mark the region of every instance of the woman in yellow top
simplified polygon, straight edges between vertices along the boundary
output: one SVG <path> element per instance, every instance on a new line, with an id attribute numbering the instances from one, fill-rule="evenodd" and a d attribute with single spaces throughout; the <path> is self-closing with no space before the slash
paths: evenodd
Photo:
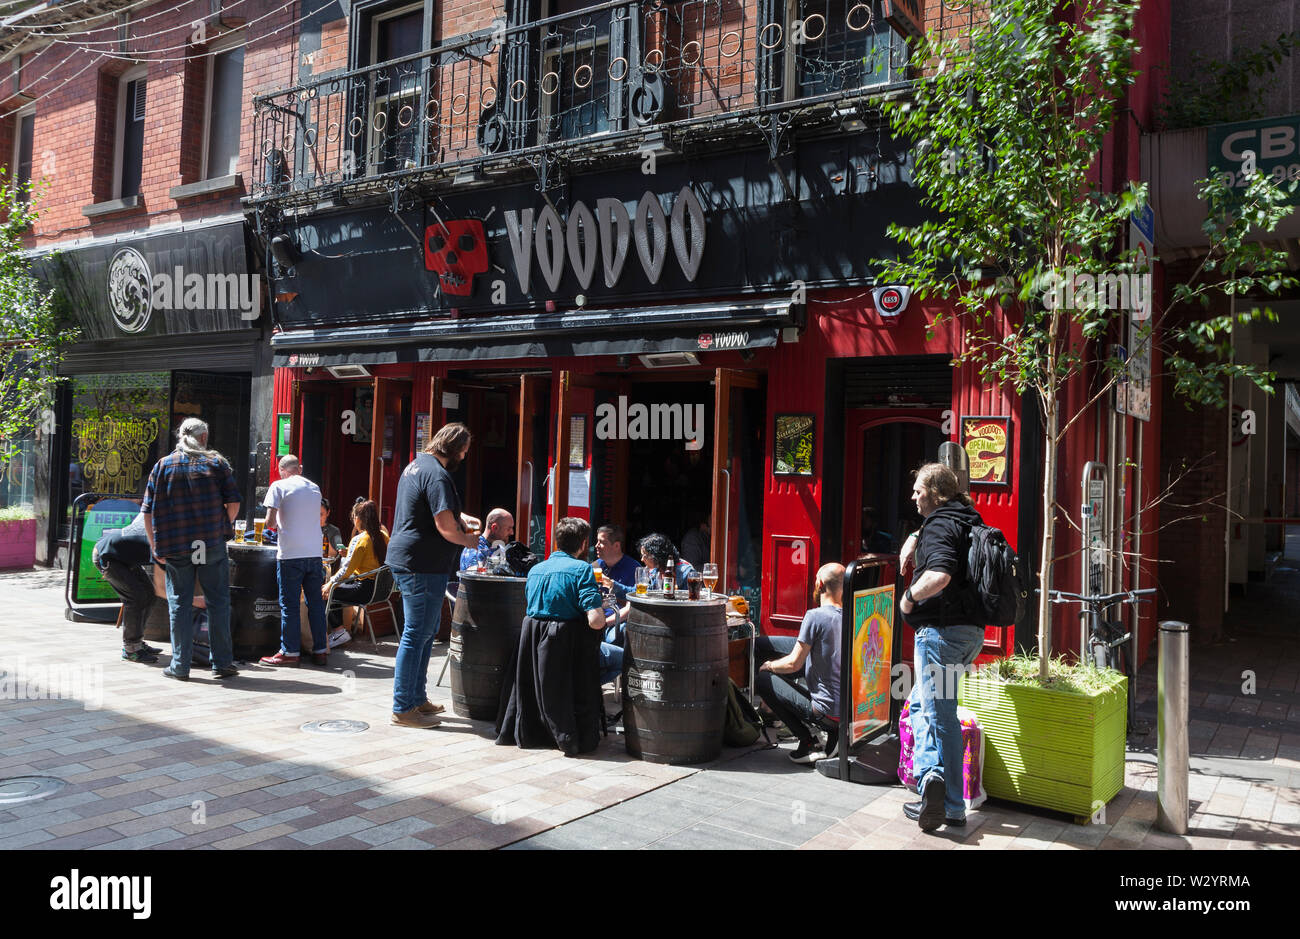
<path id="1" fill-rule="evenodd" d="M 352 607 L 366 605 L 374 599 L 375 576 L 373 572 L 385 563 L 389 533 L 380 525 L 377 504 L 372 500 L 363 500 L 352 508 L 353 535 L 338 573 L 325 582 L 322 589 L 323 596 L 327 596 L 333 586 L 333 601 Z M 348 609 L 348 621 L 345 625 L 350 626 L 354 610 Z M 367 574 L 364 578 L 346 582 L 357 574 Z"/>

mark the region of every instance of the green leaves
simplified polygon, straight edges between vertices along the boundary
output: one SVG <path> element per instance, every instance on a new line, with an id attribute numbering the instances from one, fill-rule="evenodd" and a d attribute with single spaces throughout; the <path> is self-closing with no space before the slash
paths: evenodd
<path id="1" fill-rule="evenodd" d="M 12 458 L 16 441 L 39 431 L 52 429 L 56 370 L 64 346 L 76 340 L 76 331 L 68 326 L 58 312 L 53 296 L 30 274 L 30 265 L 21 239 L 37 218 L 33 191 L 17 192 L 14 187 L 3 185 L 3 169 L 0 173 L 0 247 L 0 431 L 0 466 Z"/>

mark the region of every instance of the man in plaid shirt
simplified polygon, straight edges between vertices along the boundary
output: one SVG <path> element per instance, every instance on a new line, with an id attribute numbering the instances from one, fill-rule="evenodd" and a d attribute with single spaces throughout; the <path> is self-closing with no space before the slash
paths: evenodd
<path id="1" fill-rule="evenodd" d="M 179 429 L 176 450 L 159 460 L 150 473 L 141 507 L 146 533 L 154 557 L 165 564 L 173 659 L 162 674 L 180 681 L 188 680 L 193 638 L 192 605 L 196 575 L 202 586 L 207 605 L 213 675 L 221 679 L 235 676 L 230 625 L 229 563 L 225 544 L 231 535 L 231 522 L 238 514 L 241 499 L 231 466 L 217 451 L 207 449 L 209 426 L 197 418 L 187 418 Z"/>

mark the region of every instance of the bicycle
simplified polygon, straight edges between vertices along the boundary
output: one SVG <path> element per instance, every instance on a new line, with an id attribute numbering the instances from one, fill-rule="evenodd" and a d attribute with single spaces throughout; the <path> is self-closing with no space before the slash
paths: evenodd
<path id="1" fill-rule="evenodd" d="M 1122 621 L 1106 620 L 1106 613 L 1110 608 L 1122 602 L 1138 603 L 1157 593 L 1153 587 L 1103 595 L 1083 595 L 1057 590 L 1049 591 L 1050 603 L 1080 602 L 1085 607 L 1078 615 L 1088 617 L 1089 631 L 1085 639 L 1087 648 L 1080 651 L 1099 668 L 1106 667 L 1115 669 L 1128 678 L 1127 729 L 1129 733 L 1145 733 L 1150 729 L 1136 725 L 1134 718 L 1136 695 L 1135 679 L 1136 675 L 1135 662 L 1131 661 L 1129 643 L 1132 636 Z"/>

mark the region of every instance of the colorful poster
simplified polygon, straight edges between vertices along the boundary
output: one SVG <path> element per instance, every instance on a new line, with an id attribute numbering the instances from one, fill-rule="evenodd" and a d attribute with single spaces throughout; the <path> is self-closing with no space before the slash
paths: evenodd
<path id="1" fill-rule="evenodd" d="M 140 513 L 139 503 L 125 499 L 104 499 L 94 504 L 82 517 L 80 549 L 78 553 L 76 577 L 74 584 L 74 601 L 80 603 L 115 602 L 120 600 L 119 594 L 103 579 L 92 559 L 93 548 L 106 531 L 125 528 Z"/>
<path id="2" fill-rule="evenodd" d="M 1011 468 L 1010 433 L 1010 417 L 963 417 L 961 423 L 963 448 L 968 457 L 970 484 L 1009 485 Z"/>
<path id="3" fill-rule="evenodd" d="M 783 414 L 775 416 L 774 474 L 811 476 L 814 472 L 813 460 L 815 440 L 814 431 L 815 418 L 811 415 Z"/>
<path id="4" fill-rule="evenodd" d="M 849 730 L 849 746 L 854 745 L 890 724 L 890 689 L 894 626 L 894 586 L 855 591 L 853 597 L 853 635 L 851 673 L 851 722 Z"/>

